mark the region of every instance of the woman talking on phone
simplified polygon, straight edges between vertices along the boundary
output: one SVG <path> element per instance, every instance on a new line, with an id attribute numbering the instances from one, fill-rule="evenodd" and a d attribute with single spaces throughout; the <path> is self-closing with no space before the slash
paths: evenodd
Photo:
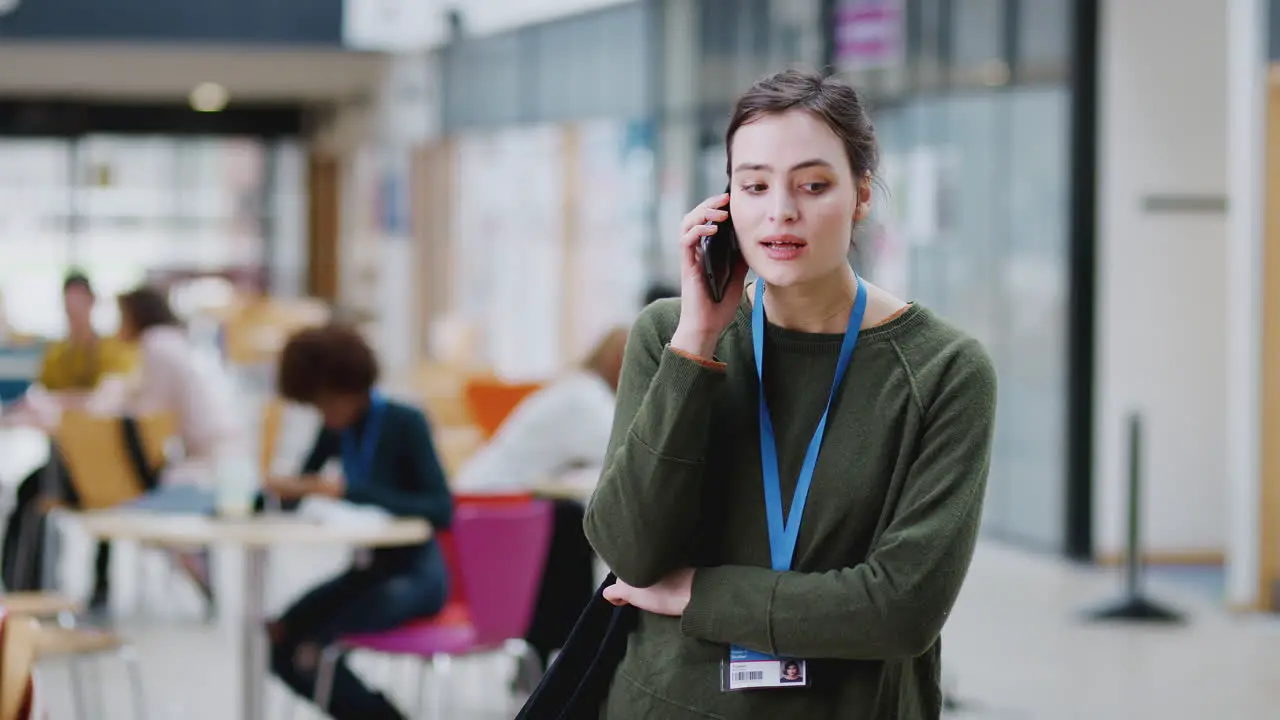
<path id="1" fill-rule="evenodd" d="M 833 79 L 790 70 L 760 81 L 739 99 L 726 135 L 730 193 L 707 199 L 684 218 L 681 298 L 650 305 L 634 326 L 624 362 L 608 460 L 584 521 L 588 538 L 619 579 L 604 595 L 642 610 L 601 710 L 604 718 L 786 718 L 933 719 L 941 715 L 939 634 L 966 576 L 978 533 L 995 418 L 996 378 L 983 347 L 921 306 L 904 302 L 857 276 L 847 262 L 854 226 L 868 216 L 878 151 L 874 129 L 858 93 Z M 703 264 L 703 239 L 727 233 L 731 216 L 742 260 L 729 275 L 722 301 L 714 302 Z M 804 681 L 780 681 L 792 662 Z M 744 288 L 748 265 L 758 279 Z"/>

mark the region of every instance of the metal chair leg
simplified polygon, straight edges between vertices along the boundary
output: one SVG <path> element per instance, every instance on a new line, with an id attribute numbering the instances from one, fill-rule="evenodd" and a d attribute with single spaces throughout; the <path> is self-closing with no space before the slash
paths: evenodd
<path id="1" fill-rule="evenodd" d="M 427 660 L 418 662 L 417 685 L 417 696 L 414 717 L 419 718 L 425 717 L 426 704 L 427 700 L 426 695 L 428 689 L 433 690 L 437 688 L 429 688 L 429 684 L 425 680 L 427 674 L 430 668 L 430 660 Z M 434 676 L 431 681 L 434 683 Z"/>
<path id="2" fill-rule="evenodd" d="M 81 664 L 84 660 L 80 658 L 72 658 L 68 663 L 68 671 L 72 688 L 72 700 L 75 717 L 79 720 L 87 720 L 89 706 L 85 693 L 83 671 Z"/>
<path id="3" fill-rule="evenodd" d="M 137 720 L 147 720 L 148 713 L 139 658 L 135 649 L 131 646 L 125 646 L 119 651 L 119 656 L 129 677 L 134 715 Z"/>
<path id="4" fill-rule="evenodd" d="M 432 707 L 431 717 L 435 720 L 440 720 L 444 717 L 443 710 L 443 704 L 445 676 L 449 673 L 452 666 L 452 659 L 449 655 L 439 654 L 431 657 L 431 670 L 433 678 L 432 687 L 433 696 L 431 701 Z"/>
<path id="5" fill-rule="evenodd" d="M 344 650 L 340 645 L 331 645 L 323 650 L 318 663 L 315 689 L 314 702 L 322 711 L 327 713 L 332 697 L 333 687 L 336 671 L 336 666 Z"/>

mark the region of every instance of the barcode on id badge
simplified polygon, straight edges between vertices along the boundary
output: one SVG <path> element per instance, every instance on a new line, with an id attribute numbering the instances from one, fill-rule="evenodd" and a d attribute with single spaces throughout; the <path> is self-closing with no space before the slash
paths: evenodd
<path id="1" fill-rule="evenodd" d="M 764 673 L 761 671 L 740 671 L 735 673 L 733 678 L 735 682 L 760 682 L 764 680 Z"/>

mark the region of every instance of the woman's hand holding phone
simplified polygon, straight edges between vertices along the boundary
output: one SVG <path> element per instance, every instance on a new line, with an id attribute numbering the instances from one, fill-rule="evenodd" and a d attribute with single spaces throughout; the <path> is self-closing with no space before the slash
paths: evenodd
<path id="1" fill-rule="evenodd" d="M 681 313 L 679 323 L 670 343 L 672 348 L 700 357 L 709 358 L 713 355 L 721 333 L 733 319 L 739 305 L 747 271 L 746 263 L 740 263 L 735 269 L 722 300 L 717 303 L 712 300 L 701 262 L 701 238 L 713 236 L 718 231 L 714 223 L 728 219 L 729 193 L 723 193 L 707 199 L 687 214 L 682 222 Z"/>

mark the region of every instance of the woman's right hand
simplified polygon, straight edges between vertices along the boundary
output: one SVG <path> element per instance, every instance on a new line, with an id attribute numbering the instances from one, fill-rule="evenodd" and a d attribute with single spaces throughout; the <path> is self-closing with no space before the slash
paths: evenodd
<path id="1" fill-rule="evenodd" d="M 709 198 L 689 212 L 683 219 L 681 230 L 681 311 L 679 323 L 670 343 L 672 348 L 703 358 L 712 357 L 721 334 L 734 317 L 740 302 L 747 271 L 746 263 L 740 262 L 735 268 L 724 296 L 719 303 L 714 302 L 706 285 L 701 256 L 701 238 L 714 235 L 717 229 L 713 223 L 725 220 L 728 216 L 727 206 L 729 194 L 723 193 Z"/>

